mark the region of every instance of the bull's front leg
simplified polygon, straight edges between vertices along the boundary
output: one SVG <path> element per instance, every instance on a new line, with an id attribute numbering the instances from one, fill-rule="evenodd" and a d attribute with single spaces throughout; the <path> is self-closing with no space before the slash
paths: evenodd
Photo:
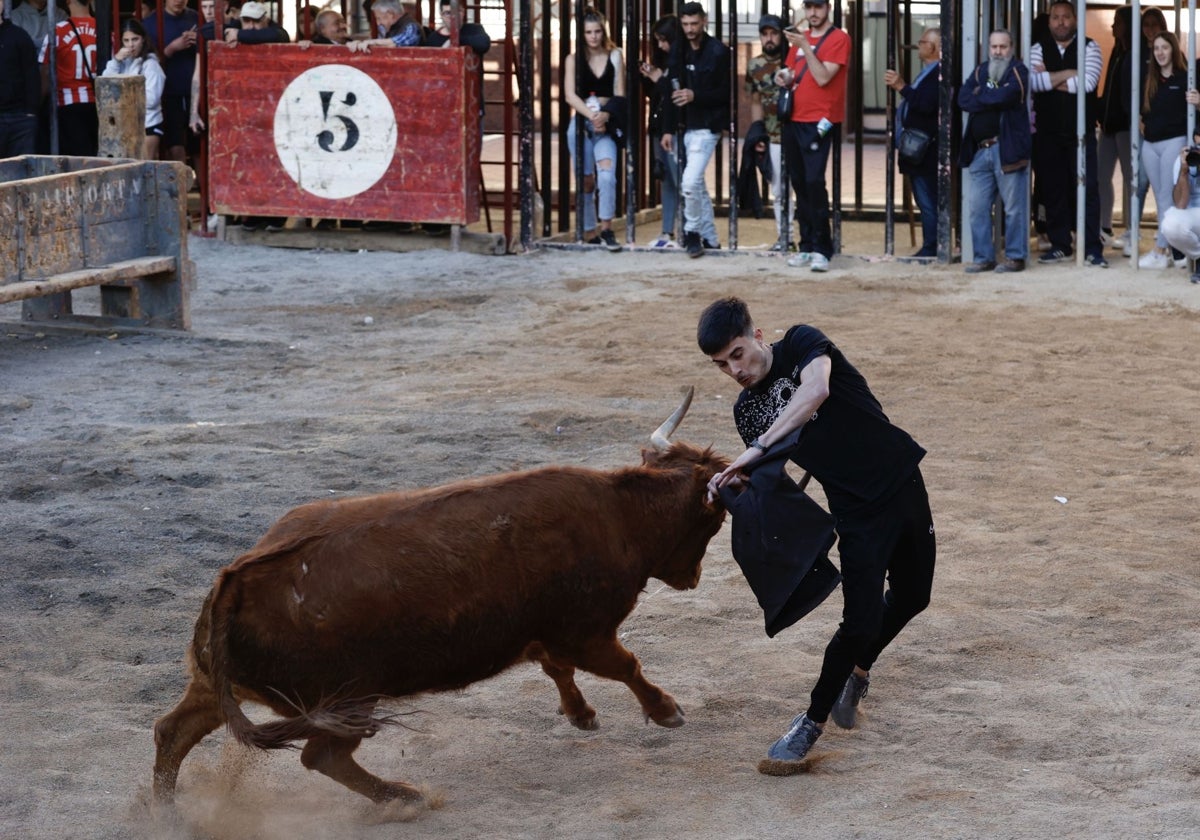
<path id="1" fill-rule="evenodd" d="M 593 730 L 598 728 L 595 711 L 586 701 L 574 680 L 575 668 L 568 663 L 555 660 L 542 644 L 534 643 L 525 650 L 528 658 L 539 663 L 544 671 L 555 683 L 560 695 L 560 712 L 576 727 L 583 730 Z"/>
<path id="2" fill-rule="evenodd" d="M 672 728 L 681 726 L 685 723 L 683 711 L 671 695 L 643 677 L 640 661 L 614 637 L 600 638 L 588 642 L 575 658 L 577 666 L 596 675 L 625 683 L 638 699 L 648 720 L 652 719 L 661 726 Z"/>

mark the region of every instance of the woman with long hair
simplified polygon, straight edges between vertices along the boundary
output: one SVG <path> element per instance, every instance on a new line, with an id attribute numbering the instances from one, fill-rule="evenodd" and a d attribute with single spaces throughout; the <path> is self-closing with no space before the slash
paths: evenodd
<path id="1" fill-rule="evenodd" d="M 563 82 L 564 98 L 574 112 L 586 121 L 581 144 L 577 140 L 577 118 L 573 115 L 567 126 L 566 138 L 572 161 L 581 151 L 583 158 L 583 178 L 579 188 L 583 194 L 585 239 L 590 244 L 601 244 L 611 251 L 622 250 L 611 228 L 616 208 L 616 177 L 615 166 L 617 145 L 610 129 L 610 113 L 603 109 L 614 97 L 625 97 L 625 78 L 622 53 L 609 36 L 605 17 L 597 10 L 588 8 L 579 22 L 585 42 L 583 60 L 578 62 L 574 53 L 567 56 L 563 65 Z M 597 191 L 599 204 L 599 226 L 597 231 Z"/>
<path id="2" fill-rule="evenodd" d="M 1139 259 L 1139 268 L 1166 268 L 1172 265 L 1171 251 L 1161 228 L 1161 220 L 1167 209 L 1173 206 L 1174 166 L 1186 142 L 1187 120 L 1187 72 L 1185 59 L 1174 33 L 1163 31 L 1156 34 L 1151 43 L 1152 62 L 1147 72 L 1142 103 L 1143 139 L 1141 161 L 1154 193 L 1160 223 L 1154 248 Z"/>
<path id="3" fill-rule="evenodd" d="M 676 134 L 674 127 L 663 125 L 665 106 L 670 96 L 672 88 L 668 67 L 668 59 L 672 46 L 680 40 L 681 29 L 676 15 L 666 15 L 656 20 L 651 29 L 652 45 L 650 61 L 641 63 L 642 89 L 649 100 L 650 112 L 648 131 L 650 146 L 655 156 L 654 174 L 661 184 L 662 234 L 651 246 L 655 248 L 678 248 L 673 238 L 678 204 L 678 169 L 675 151 L 668 152 L 662 148 L 661 138 L 664 133 Z"/>
<path id="4" fill-rule="evenodd" d="M 122 46 L 108 62 L 103 72 L 104 76 L 121 75 L 139 75 L 144 78 L 145 90 L 145 134 L 142 159 L 157 160 L 163 131 L 162 95 L 165 83 L 165 74 L 160 64 L 156 50 L 148 38 L 145 28 L 137 18 L 129 18 L 123 25 L 121 30 Z"/>

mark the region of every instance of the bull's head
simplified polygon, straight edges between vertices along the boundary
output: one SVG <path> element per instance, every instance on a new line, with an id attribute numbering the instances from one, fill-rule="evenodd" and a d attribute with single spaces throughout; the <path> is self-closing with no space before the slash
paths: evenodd
<path id="1" fill-rule="evenodd" d="M 686 443 L 669 441 L 670 436 L 676 430 L 691 404 L 695 388 L 689 387 L 680 405 L 651 436 L 652 449 L 644 449 L 642 453 L 644 466 L 675 472 L 682 479 L 675 498 L 668 500 L 670 509 L 662 508 L 663 528 L 671 530 L 671 546 L 652 575 L 676 589 L 693 589 L 698 583 L 701 571 L 701 563 L 709 541 L 721 527 L 725 514 L 723 506 L 708 499 L 707 484 L 710 478 L 728 467 L 729 461 L 708 449 L 702 449 Z"/>

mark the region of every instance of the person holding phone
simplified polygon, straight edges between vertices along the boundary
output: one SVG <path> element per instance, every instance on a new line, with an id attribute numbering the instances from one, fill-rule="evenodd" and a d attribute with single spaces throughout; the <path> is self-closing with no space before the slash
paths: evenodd
<path id="1" fill-rule="evenodd" d="M 828 0 L 805 0 L 803 7 L 807 29 L 801 32 L 791 27 L 783 32 L 792 50 L 776 78 L 777 85 L 794 87 L 794 105 L 792 117 L 783 127 L 782 140 L 789 175 L 796 197 L 800 231 L 799 252 L 787 261 L 789 266 L 806 267 L 815 272 L 828 272 L 833 251 L 829 199 L 825 176 L 831 145 L 845 114 L 846 74 L 842 71 L 851 59 L 851 41 L 848 35 L 830 21 Z"/>
<path id="2" fill-rule="evenodd" d="M 154 12 L 143 20 L 143 26 L 151 43 L 164 57 L 163 69 L 166 77 L 162 96 L 163 136 L 161 144 L 166 147 L 169 159 L 185 163 L 188 154 L 191 84 L 197 58 L 199 18 L 197 12 L 187 6 L 187 0 L 162 0 L 162 44 L 158 44 L 159 12 Z"/>

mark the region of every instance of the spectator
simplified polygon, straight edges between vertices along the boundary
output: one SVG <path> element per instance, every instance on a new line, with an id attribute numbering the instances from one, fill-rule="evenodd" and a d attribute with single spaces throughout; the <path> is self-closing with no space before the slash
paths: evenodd
<path id="1" fill-rule="evenodd" d="M 108 62 L 103 72 L 104 76 L 123 75 L 139 75 L 144 78 L 145 94 L 145 134 L 143 152 L 143 160 L 158 160 L 163 121 L 161 101 L 166 78 L 154 50 L 141 23 L 135 18 L 128 18 L 122 27 L 122 46 Z"/>
<path id="2" fill-rule="evenodd" d="M 203 41 L 211 41 L 215 39 L 215 10 L 216 0 L 200 0 L 200 12 L 203 19 L 199 30 Z M 237 10 L 239 15 L 229 18 L 230 5 L 226 5 L 226 16 L 222 24 L 222 29 L 231 28 L 240 28 L 240 6 L 231 7 Z"/>
<path id="3" fill-rule="evenodd" d="M 829 200 L 825 177 L 832 142 L 845 113 L 846 73 L 841 72 L 850 60 L 851 42 L 848 34 L 831 24 L 827 0 L 805 0 L 803 7 L 808 26 L 806 32 L 786 32 L 788 41 L 795 49 L 777 80 L 779 84 L 794 87 L 794 105 L 792 117 L 783 130 L 784 155 L 797 202 L 800 231 L 799 252 L 787 261 L 790 266 L 807 266 L 814 272 L 828 271 L 833 252 Z"/>
<path id="4" fill-rule="evenodd" d="M 1029 161 L 1032 145 L 1027 98 L 1029 71 L 1015 56 L 1011 33 L 1001 29 L 989 34 L 989 58 L 979 65 L 959 89 L 958 103 L 968 117 L 960 152 L 959 165 L 970 170 L 969 218 L 974 260 L 965 270 L 968 274 L 994 270 L 1000 272 L 1019 272 L 1024 270 L 1029 248 Z M 994 253 L 991 211 L 997 191 L 1001 199 L 1005 223 L 1005 261 L 997 267 Z"/>
<path id="5" fill-rule="evenodd" d="M 1102 68 L 1101 50 L 1095 42 L 1085 38 L 1084 56 L 1078 56 L 1077 22 L 1074 7 L 1068 0 L 1057 0 L 1050 6 L 1049 37 L 1032 46 L 1030 55 L 1031 81 L 1037 118 L 1037 132 L 1034 138 L 1034 164 L 1046 209 L 1047 234 L 1052 248 L 1038 259 L 1042 263 L 1054 263 L 1068 259 L 1073 253 L 1072 231 L 1075 221 L 1077 156 L 1076 92 L 1078 84 L 1083 84 L 1087 99 L 1085 123 L 1085 229 L 1081 232 L 1086 262 L 1095 267 L 1107 267 L 1099 232 L 1099 196 L 1096 136 L 1092 129 L 1098 112 L 1095 94 Z M 1083 67 L 1083 78 L 1077 78 L 1077 67 Z"/>
<path id="6" fill-rule="evenodd" d="M 1113 46 L 1105 72 L 1099 119 L 1100 130 L 1097 155 L 1101 237 L 1104 244 L 1120 248 L 1127 243 L 1127 233 L 1118 239 L 1114 237 L 1112 217 L 1115 198 L 1113 186 L 1113 175 L 1119 161 L 1123 184 L 1131 183 L 1130 107 L 1132 84 L 1131 62 L 1132 10 L 1128 5 L 1115 10 L 1112 23 Z"/>
<path id="7" fill-rule="evenodd" d="M 683 134 L 684 168 L 680 182 L 684 214 L 684 245 L 690 258 L 702 257 L 705 248 L 719 248 L 712 205 L 705 178 L 708 164 L 725 128 L 730 124 L 730 51 L 726 45 L 707 34 L 707 14 L 699 2 L 686 2 L 678 12 L 683 38 L 674 46 L 669 59 L 671 78 L 679 81 L 680 88 L 672 91 L 665 126 L 672 128 L 682 123 Z M 674 132 L 664 132 L 661 143 L 664 150 L 670 153 L 674 148 Z M 678 119 L 678 109 L 682 109 L 683 119 Z"/>
<path id="8" fill-rule="evenodd" d="M 1143 141 L 1141 148 L 1142 166 L 1153 189 L 1160 222 L 1154 247 L 1139 259 L 1139 267 L 1161 269 L 1172 266 L 1172 255 L 1161 225 L 1163 213 L 1173 204 L 1173 191 L 1178 177 L 1173 168 L 1177 165 L 1180 152 L 1186 144 L 1188 105 L 1186 99 L 1188 76 L 1185 59 L 1174 33 L 1164 31 L 1157 34 L 1151 44 L 1152 63 L 1144 83 L 1142 103 Z"/>
<path id="9" fill-rule="evenodd" d="M 1193 265 L 1190 279 L 1193 284 L 1200 283 L 1200 274 L 1196 270 L 1196 261 L 1200 259 L 1200 150 L 1195 146 L 1182 149 L 1173 164 L 1174 172 L 1173 205 L 1163 212 L 1160 228 L 1171 247 L 1180 250 Z M 1191 89 L 1187 94 L 1188 104 L 1194 107 L 1200 103 L 1200 93 Z M 1193 135 L 1193 145 L 1200 139 L 1200 135 Z"/>
<path id="10" fill-rule="evenodd" d="M 665 114 L 672 88 L 668 68 L 668 57 L 673 45 L 682 40 L 678 18 L 673 15 L 664 15 L 653 24 L 651 32 L 654 43 L 650 62 L 643 62 L 640 67 L 643 93 L 648 97 L 650 112 L 648 126 L 650 146 L 655 156 L 653 167 L 654 176 L 661 184 L 662 234 L 650 246 L 657 249 L 678 248 L 674 236 L 678 204 L 678 189 L 679 179 L 678 160 L 674 152 L 666 150 L 662 144 L 662 135 L 671 131 L 665 122 Z"/>
<path id="11" fill-rule="evenodd" d="M 788 230 L 791 224 L 784 216 L 785 191 L 781 155 L 781 127 L 777 109 L 781 89 L 774 79 L 783 65 L 785 54 L 782 20 L 777 15 L 765 14 L 758 23 L 761 53 L 748 60 L 744 88 L 750 97 L 750 118 L 753 123 L 761 122 L 768 140 L 757 151 L 767 153 L 770 164 L 770 184 L 777 235 L 777 239 L 771 250 L 786 251 L 788 247 Z"/>
<path id="12" fill-rule="evenodd" d="M 1138 73 L 1134 77 L 1136 85 L 1143 86 L 1150 70 L 1155 66 L 1150 46 L 1157 34 L 1168 30 L 1164 14 L 1160 9 L 1152 7 L 1143 11 L 1141 21 L 1142 41 L 1141 48 L 1142 66 L 1134 69 Z M 1139 237 L 1141 220 L 1150 186 L 1149 177 L 1144 167 L 1139 167 L 1139 174 L 1137 190 L 1137 213 L 1133 215 L 1132 223 L 1128 229 L 1132 233 L 1123 244 L 1123 255 L 1132 256 L 1132 240 Z"/>
<path id="13" fill-rule="evenodd" d="M 166 77 L 162 99 L 163 121 L 163 144 L 166 148 L 169 159 L 181 162 L 186 161 L 188 151 L 191 90 L 196 65 L 199 21 L 196 11 L 186 7 L 187 0 L 162 0 L 163 13 L 161 21 L 163 43 L 158 45 L 159 14 L 155 12 L 143 20 L 143 25 L 152 44 L 164 58 L 164 70 Z"/>
<path id="14" fill-rule="evenodd" d="M 36 45 L 42 44 L 50 31 L 47 0 L 24 0 L 19 5 L 12 9 L 11 16 L 11 21 L 27 32 Z"/>
<path id="15" fill-rule="evenodd" d="M 58 133 L 58 154 L 80 156 L 96 156 L 98 148 L 98 121 L 94 89 L 96 38 L 95 23 L 88 0 L 68 0 L 68 19 L 57 22 L 54 33 L 56 79 L 54 84 Z M 42 65 L 43 86 L 49 90 L 49 52 L 51 45 L 49 35 L 43 45 L 39 58 Z"/>
<path id="16" fill-rule="evenodd" d="M 425 46 L 441 47 L 450 45 L 451 26 L 456 24 L 459 35 L 459 45 L 469 47 L 479 56 L 485 56 L 491 46 L 491 39 L 483 26 L 477 23 L 468 23 L 462 21 L 461 6 L 457 20 L 454 16 L 452 4 L 444 0 L 440 5 L 440 27 L 428 34 L 425 41 Z"/>
<path id="17" fill-rule="evenodd" d="M 37 114 L 41 99 L 41 84 L 35 44 L 29 34 L 12 20 L 3 17 L 3 4 L 0 4 L 0 159 L 22 155 L 34 154 L 36 150 Z"/>
<path id="18" fill-rule="evenodd" d="M 599 244 L 614 252 L 622 250 L 611 228 L 616 206 L 616 165 L 617 142 L 612 131 L 611 114 L 605 108 L 614 98 L 625 96 L 625 77 L 622 53 L 609 37 L 605 17 L 599 12 L 589 7 L 579 22 L 585 44 L 584 60 L 577 63 L 576 53 L 568 54 L 563 65 L 563 89 L 566 102 L 584 120 L 585 134 L 580 143 L 577 133 L 578 118 L 572 116 L 567 122 L 566 141 L 572 160 L 582 153 L 582 183 L 578 186 L 583 195 L 583 221 L 585 240 L 590 244 Z M 597 197 L 599 204 L 599 224 L 597 229 Z"/>
<path id="19" fill-rule="evenodd" d="M 349 33 L 346 20 L 340 12 L 328 8 L 317 15 L 314 22 L 315 33 L 310 40 L 299 40 L 298 45 L 305 49 L 313 45 L 346 45 L 349 41 Z"/>
<path id="20" fill-rule="evenodd" d="M 282 43 L 290 43 L 291 37 L 285 30 L 269 17 L 266 5 L 258 0 L 248 0 L 241 8 L 241 28 L 228 28 L 224 30 L 224 41 L 228 46 L 235 47 L 240 43 L 253 44 Z"/>
<path id="21" fill-rule="evenodd" d="M 412 17 L 399 0 L 377 0 L 372 5 L 370 10 L 374 15 L 377 26 L 378 38 L 354 42 L 360 52 L 370 52 L 372 48 L 387 48 L 420 46 L 422 42 L 422 28 Z"/>
<path id="22" fill-rule="evenodd" d="M 884 72 L 884 82 L 900 94 L 903 100 L 898 109 L 896 132 L 897 142 L 904 128 L 919 129 L 931 138 L 922 158 L 916 162 L 899 159 L 900 172 L 909 176 L 913 194 L 921 215 L 923 238 L 922 245 L 914 257 L 933 257 L 937 255 L 937 175 L 940 87 L 938 70 L 941 58 L 941 31 L 937 27 L 924 30 L 918 44 L 918 54 L 924 66 L 912 85 L 907 85 L 895 70 L 889 69 Z"/>

